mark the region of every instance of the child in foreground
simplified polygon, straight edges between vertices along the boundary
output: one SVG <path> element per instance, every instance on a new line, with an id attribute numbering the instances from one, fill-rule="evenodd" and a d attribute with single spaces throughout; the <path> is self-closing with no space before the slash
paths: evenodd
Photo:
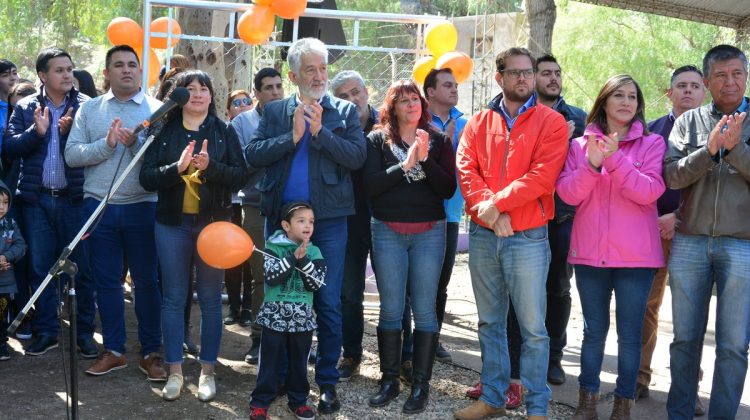
<path id="1" fill-rule="evenodd" d="M 8 214 L 11 204 L 11 193 L 4 183 L 0 182 L 0 361 L 10 360 L 7 331 L 11 300 L 11 294 L 18 293 L 13 265 L 24 256 L 27 246 L 15 221 Z"/>
<path id="2" fill-rule="evenodd" d="M 267 409 L 276 396 L 279 371 L 284 354 L 288 360 L 288 371 L 286 377 L 286 390 L 289 408 L 298 419 L 315 419 L 315 411 L 306 403 L 310 389 L 307 374 L 307 361 L 311 346 L 313 332 L 317 327 L 313 312 L 313 293 L 324 284 L 326 266 L 319 249 L 310 242 L 314 226 L 314 214 L 310 204 L 303 202 L 292 202 L 282 208 L 282 230 L 275 231 L 266 242 L 264 268 L 266 291 L 264 301 L 255 322 L 262 327 L 260 355 L 256 386 L 251 395 L 251 419 L 264 420 L 268 418 Z"/>

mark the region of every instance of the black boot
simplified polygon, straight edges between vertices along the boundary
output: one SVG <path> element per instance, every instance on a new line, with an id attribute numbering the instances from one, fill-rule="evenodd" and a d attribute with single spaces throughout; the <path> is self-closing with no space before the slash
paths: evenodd
<path id="1" fill-rule="evenodd" d="M 427 405 L 429 398 L 429 382 L 431 378 L 434 361 L 434 357 L 438 342 L 439 334 L 430 332 L 415 330 L 413 334 L 413 380 L 411 393 L 403 407 L 403 413 L 408 414 L 414 414 L 423 412 Z"/>
<path id="2" fill-rule="evenodd" d="M 382 376 L 378 393 L 369 398 L 368 403 L 371 407 L 380 407 L 387 404 L 398 396 L 400 392 L 400 381 L 399 377 L 400 367 L 401 341 L 401 330 L 385 330 L 377 328 L 378 346 Z"/>

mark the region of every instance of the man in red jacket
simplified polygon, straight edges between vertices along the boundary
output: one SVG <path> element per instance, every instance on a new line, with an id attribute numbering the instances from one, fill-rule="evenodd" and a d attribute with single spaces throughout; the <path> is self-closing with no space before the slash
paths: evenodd
<path id="1" fill-rule="evenodd" d="M 521 374 L 523 385 L 529 390 L 526 399 L 527 411 L 530 419 L 546 419 L 550 390 L 546 382 L 549 353 L 549 340 L 545 326 L 546 302 L 546 280 L 550 257 L 546 224 L 554 215 L 554 184 L 562 168 L 567 150 L 568 128 L 563 116 L 539 103 L 534 92 L 535 61 L 527 49 L 511 48 L 497 55 L 495 79 L 503 92 L 491 101 L 488 109 L 472 117 L 466 125 L 457 153 L 459 184 L 472 220 L 470 230 L 470 269 L 479 318 L 479 337 L 483 361 L 481 380 L 484 392 L 477 402 L 454 413 L 457 419 L 480 419 L 504 414 L 504 392 L 509 383 L 510 373 L 506 328 L 509 299 L 513 302 L 522 333 Z"/>

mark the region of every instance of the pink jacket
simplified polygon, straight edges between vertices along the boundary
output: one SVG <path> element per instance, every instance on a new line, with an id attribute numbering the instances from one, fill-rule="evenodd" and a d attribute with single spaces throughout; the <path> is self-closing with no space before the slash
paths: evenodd
<path id="1" fill-rule="evenodd" d="M 658 231 L 656 200 L 666 190 L 662 175 L 662 162 L 666 147 L 663 138 L 656 134 L 643 135 L 643 124 L 637 121 L 632 124 L 628 134 L 621 138 L 618 151 L 604 161 L 600 173 L 589 165 L 586 149 L 586 139 L 589 134 L 603 136 L 600 128 L 594 124 L 588 125 L 583 137 L 576 138 L 571 143 L 564 168 L 556 184 L 557 192 L 562 200 L 577 207 L 573 227 L 568 261 L 572 264 L 580 264 L 597 267 L 664 267 L 664 258 Z"/>

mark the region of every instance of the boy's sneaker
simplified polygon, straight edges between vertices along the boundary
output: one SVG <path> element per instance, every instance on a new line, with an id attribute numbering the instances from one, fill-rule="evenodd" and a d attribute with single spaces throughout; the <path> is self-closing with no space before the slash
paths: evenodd
<path id="1" fill-rule="evenodd" d="M 505 408 L 509 410 L 515 409 L 523 405 L 524 401 L 524 392 L 522 384 L 518 383 L 511 382 L 505 392 Z"/>
<path id="2" fill-rule="evenodd" d="M 0 345 L 0 361 L 6 361 L 10 359 L 10 354 L 9 349 L 7 343 L 4 343 Z"/>
<path id="3" fill-rule="evenodd" d="M 255 407 L 251 406 L 250 408 L 250 412 L 249 419 L 252 420 L 267 420 L 268 418 L 268 412 L 267 408 Z"/>
<path id="4" fill-rule="evenodd" d="M 475 400 L 480 398 L 483 392 L 483 386 L 481 382 L 482 381 L 477 381 L 473 386 L 466 390 L 465 394 L 468 398 L 472 399 L 476 399 Z"/>
<path id="5" fill-rule="evenodd" d="M 297 419 L 302 420 L 315 419 L 315 412 L 313 408 L 307 405 L 303 405 L 295 409 L 289 408 L 293 412 Z"/>

